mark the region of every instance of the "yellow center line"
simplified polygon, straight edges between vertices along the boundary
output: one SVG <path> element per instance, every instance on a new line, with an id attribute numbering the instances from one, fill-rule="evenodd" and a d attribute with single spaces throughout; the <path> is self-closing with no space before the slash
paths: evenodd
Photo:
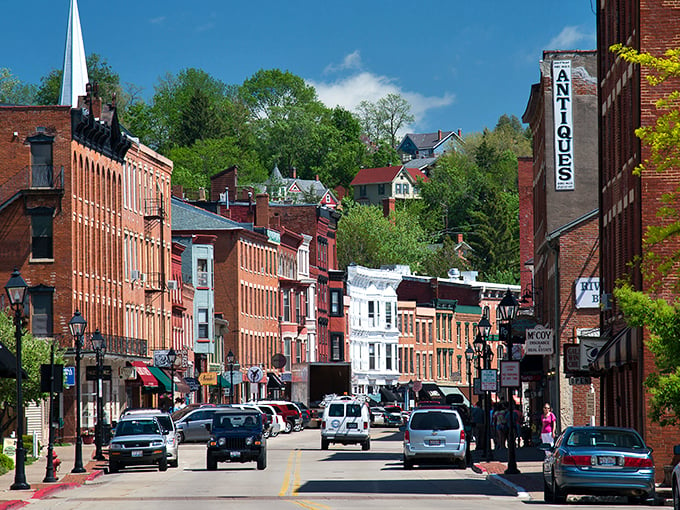
<path id="1" fill-rule="evenodd" d="M 295 451 L 291 451 L 287 463 L 281 488 L 279 492 L 279 496 L 284 496 L 288 491 L 290 483 L 290 478 L 291 468 L 293 464 L 295 457 Z"/>
<path id="2" fill-rule="evenodd" d="M 295 463 L 295 467 L 293 473 L 294 477 L 292 491 L 292 495 L 297 495 L 297 492 L 300 486 L 300 481 L 301 461 L 302 451 L 298 449 L 296 453 Z"/>

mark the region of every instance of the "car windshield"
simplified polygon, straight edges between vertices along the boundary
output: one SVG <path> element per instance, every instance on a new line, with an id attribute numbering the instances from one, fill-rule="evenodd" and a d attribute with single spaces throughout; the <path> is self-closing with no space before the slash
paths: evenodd
<path id="1" fill-rule="evenodd" d="M 117 425 L 115 435 L 120 436 L 145 435 L 160 434 L 157 422 L 154 420 L 126 420 L 121 422 Z"/>
<path id="2" fill-rule="evenodd" d="M 222 414 L 218 413 L 213 416 L 212 429 L 227 430 L 239 430 L 256 429 L 260 427 L 261 423 L 261 416 L 249 413 L 247 414 Z"/>
<path id="3" fill-rule="evenodd" d="M 635 448 L 644 448 L 645 446 L 642 440 L 637 434 L 628 431 L 614 430 L 595 431 L 593 430 L 585 430 L 581 431 L 576 431 L 571 434 L 567 440 L 567 446 L 576 447 L 612 447 Z"/>
<path id="4" fill-rule="evenodd" d="M 425 413 L 417 413 L 413 414 L 411 419 L 410 428 L 414 430 L 447 430 L 458 429 L 460 426 L 457 418 L 455 414 L 451 413 L 431 412 Z"/>
<path id="5" fill-rule="evenodd" d="M 383 409 L 385 409 L 385 411 L 392 413 L 401 413 L 401 409 L 399 407 L 393 406 L 387 406 Z"/>

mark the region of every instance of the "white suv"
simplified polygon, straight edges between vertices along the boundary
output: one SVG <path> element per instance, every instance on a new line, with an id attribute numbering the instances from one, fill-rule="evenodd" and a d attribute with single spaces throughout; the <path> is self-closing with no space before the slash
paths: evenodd
<path id="1" fill-rule="evenodd" d="M 361 444 L 363 450 L 370 450 L 370 426 L 371 420 L 368 406 L 365 402 L 349 397 L 340 397 L 328 402 L 324 410 L 321 426 L 321 449 L 326 451 L 331 443 L 350 444 Z"/>

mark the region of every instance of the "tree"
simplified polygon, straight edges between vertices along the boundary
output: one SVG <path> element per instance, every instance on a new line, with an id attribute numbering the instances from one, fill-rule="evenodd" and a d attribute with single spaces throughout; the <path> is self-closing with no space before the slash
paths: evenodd
<path id="1" fill-rule="evenodd" d="M 654 356 L 657 371 L 650 374 L 644 382 L 650 393 L 650 419 L 663 425 L 680 423 L 680 345 L 677 340 L 680 333 L 680 301 L 676 297 L 670 302 L 660 298 L 653 298 L 651 293 L 635 290 L 629 282 L 618 282 L 614 292 L 617 305 L 623 313 L 627 323 L 634 327 L 646 328 L 649 332 L 647 345 Z M 662 285 L 667 288 L 673 286 L 673 280 L 677 291 L 677 262 L 680 258 L 678 243 L 680 232 L 680 212 L 677 208 L 679 190 L 676 184 L 660 197 L 660 205 L 656 215 L 662 225 L 647 225 L 643 240 L 643 258 L 638 263 L 652 293 Z M 636 134 L 649 151 L 649 157 L 634 169 L 634 174 L 644 177 L 645 172 L 676 172 L 680 164 L 680 90 L 671 90 L 655 103 L 660 114 L 654 124 L 637 128 Z M 680 49 L 670 49 L 661 58 L 618 44 L 609 48 L 625 61 L 642 66 L 647 72 L 644 76 L 652 86 L 664 84 L 670 80 L 680 78 Z"/>
<path id="2" fill-rule="evenodd" d="M 50 342 L 35 338 L 29 332 L 24 332 L 22 336 L 22 366 L 28 377 L 22 379 L 22 390 L 23 404 L 38 403 L 47 396 L 40 390 L 40 365 L 50 363 Z M 6 438 L 8 430 L 16 420 L 17 414 L 17 404 L 16 379 L 0 378 L 0 435 Z M 3 309 L 0 313 L 0 338 L 5 347 L 14 354 L 16 353 L 15 328 L 13 321 L 13 315 L 9 316 Z M 63 353 L 57 349 L 55 356 L 55 363 L 63 364 Z"/>
<path id="3" fill-rule="evenodd" d="M 35 93 L 35 86 L 23 83 L 6 68 L 0 68 L 0 103 L 15 104 L 17 105 L 32 104 Z"/>
<path id="4" fill-rule="evenodd" d="M 408 264 L 414 272 L 419 271 L 426 249 L 425 234 L 415 217 L 403 210 L 397 210 L 390 214 L 389 218 L 385 218 L 381 208 L 377 206 L 363 206 L 347 200 L 342 202 L 344 213 L 338 224 L 337 241 L 338 264 L 341 269 L 345 269 L 351 262 L 368 267 L 377 268 L 386 264 Z"/>
<path id="5" fill-rule="evenodd" d="M 261 69 L 252 76 L 244 81 L 238 92 L 240 98 L 249 108 L 254 118 L 265 118 L 287 112 L 290 107 L 303 105 L 318 101 L 315 89 L 311 86 L 306 84 L 302 78 L 289 72 L 278 69 L 265 70 Z"/>
<path id="6" fill-rule="evenodd" d="M 397 134 L 402 129 L 414 121 L 414 116 L 410 113 L 411 107 L 409 103 L 401 96 L 397 94 L 391 93 L 375 102 L 363 101 L 358 105 L 358 114 L 365 133 L 373 143 L 388 142 L 392 148 L 396 148 L 398 144 Z"/>

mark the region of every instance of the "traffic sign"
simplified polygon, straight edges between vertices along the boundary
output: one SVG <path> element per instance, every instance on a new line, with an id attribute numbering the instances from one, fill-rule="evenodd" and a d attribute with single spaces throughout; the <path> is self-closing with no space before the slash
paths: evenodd
<path id="1" fill-rule="evenodd" d="M 272 355 L 272 361 L 271 359 L 272 366 L 278 369 L 285 367 L 287 360 L 286 356 L 280 353 L 279 353 Z"/>
<path id="2" fill-rule="evenodd" d="M 264 376 L 264 372 L 260 366 L 255 365 L 250 367 L 247 371 L 247 376 L 248 380 L 252 383 L 257 383 L 262 380 Z"/>
<path id="3" fill-rule="evenodd" d="M 76 380 L 75 367 L 71 366 L 67 366 L 63 368 L 64 372 L 64 384 L 67 386 L 74 386 L 76 382 Z"/>

